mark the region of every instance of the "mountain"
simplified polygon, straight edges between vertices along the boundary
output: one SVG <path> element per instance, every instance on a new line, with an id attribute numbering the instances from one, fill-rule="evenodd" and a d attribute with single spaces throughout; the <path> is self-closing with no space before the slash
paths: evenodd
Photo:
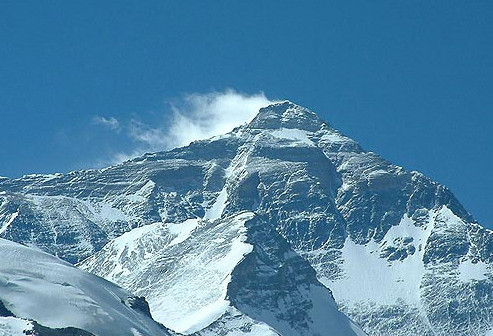
<path id="1" fill-rule="evenodd" d="M 42 249 L 119 285 L 135 295 L 147 297 L 153 318 L 174 330 L 185 334 L 208 335 L 362 335 L 354 321 L 369 335 L 493 335 L 493 232 L 480 226 L 447 188 L 418 173 L 393 165 L 334 129 L 311 111 L 285 100 L 263 108 L 253 120 L 229 133 L 166 152 L 151 153 L 109 168 L 50 175 L 31 175 L 16 179 L 0 179 L 0 236 Z"/>
<path id="2" fill-rule="evenodd" d="M 36 335 L 43 336 L 58 335 L 62 336 L 69 335 L 89 336 L 94 335 L 146 335 L 150 336 L 169 335 L 163 327 L 151 319 L 147 304 L 143 298 L 134 296 L 111 283 L 92 274 L 83 271 L 49 254 L 4 239 L 0 239 L 0 314 L 0 335 Z"/>

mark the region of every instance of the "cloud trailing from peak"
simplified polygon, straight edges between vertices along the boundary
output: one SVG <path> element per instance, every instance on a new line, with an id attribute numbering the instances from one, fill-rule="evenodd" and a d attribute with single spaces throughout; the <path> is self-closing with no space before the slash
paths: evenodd
<path id="1" fill-rule="evenodd" d="M 134 146 L 131 150 L 123 153 L 118 153 L 112 158 L 110 163 L 117 163 L 144 153 L 169 149 L 187 145 L 193 141 L 204 139 L 229 132 L 235 127 L 248 122 L 254 118 L 260 108 L 275 102 L 270 100 L 263 93 L 251 94 L 244 94 L 230 89 L 222 92 L 200 93 L 194 93 L 185 95 L 181 98 L 169 104 L 170 108 L 167 114 L 166 122 L 151 125 L 136 119 L 123 123 L 113 117 L 94 117 L 93 122 L 107 127 L 116 132 L 123 130 L 129 138 Z"/>
<path id="2" fill-rule="evenodd" d="M 94 116 L 93 119 L 93 123 L 97 125 L 102 125 L 114 131 L 120 131 L 120 124 L 118 120 L 116 118 L 112 117 L 106 118 L 107 117 L 98 116 Z"/>
<path id="3" fill-rule="evenodd" d="M 184 104 L 180 106 L 174 106 L 174 121 L 169 130 L 168 135 L 173 147 L 178 146 L 186 145 L 195 140 L 208 138 L 216 135 L 223 134 L 231 130 L 235 127 L 252 120 L 258 112 L 259 109 L 272 103 L 263 93 L 252 95 L 244 95 L 232 90 L 224 92 L 217 92 L 206 94 L 192 94 L 187 96 L 184 100 Z"/>

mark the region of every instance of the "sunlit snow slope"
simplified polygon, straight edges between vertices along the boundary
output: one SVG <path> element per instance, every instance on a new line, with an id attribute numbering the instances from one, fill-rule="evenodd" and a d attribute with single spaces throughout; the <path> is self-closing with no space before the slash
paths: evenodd
<path id="1" fill-rule="evenodd" d="M 113 284 L 96 276 L 83 271 L 49 254 L 0 238 L 0 300 L 4 308 L 10 316 L 0 317 L 0 335 L 23 335 L 23 330 L 32 330 L 34 321 L 46 327 L 55 329 L 73 327 L 101 336 L 167 335 L 164 329 L 137 307 L 136 303 L 143 301 Z"/>

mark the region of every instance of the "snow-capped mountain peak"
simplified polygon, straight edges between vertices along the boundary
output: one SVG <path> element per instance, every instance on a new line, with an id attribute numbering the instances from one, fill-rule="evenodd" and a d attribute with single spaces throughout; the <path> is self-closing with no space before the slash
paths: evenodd
<path id="1" fill-rule="evenodd" d="M 253 129 L 271 129 L 288 128 L 299 129 L 313 132 L 319 129 L 323 123 L 315 113 L 305 108 L 286 100 L 284 101 L 275 103 L 260 109 L 256 117 L 250 122 L 248 126 Z"/>
<path id="2" fill-rule="evenodd" d="M 491 334 L 493 314 L 493 233 L 477 224 L 448 189 L 419 173 L 407 171 L 362 148 L 358 143 L 332 128 L 314 113 L 289 101 L 282 101 L 263 108 L 253 120 L 229 133 L 166 152 L 152 153 L 103 170 L 75 172 L 54 178 L 36 177 L 0 180 L 0 225 L 2 237 L 38 247 L 118 284 L 137 295 L 146 297 L 158 321 L 183 333 L 202 335 L 361 335 L 365 332 L 374 336 L 447 335 L 482 336 Z"/>

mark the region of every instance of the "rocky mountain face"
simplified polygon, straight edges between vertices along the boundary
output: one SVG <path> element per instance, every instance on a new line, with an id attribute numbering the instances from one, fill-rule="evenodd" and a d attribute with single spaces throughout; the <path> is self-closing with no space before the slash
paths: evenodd
<path id="1" fill-rule="evenodd" d="M 0 179 L 0 236 L 48 252 L 119 285 L 133 294 L 147 298 L 153 318 L 178 333 L 200 335 L 365 335 L 402 335 L 493 335 L 493 232 L 481 227 L 446 188 L 417 172 L 407 171 L 384 160 L 334 129 L 309 110 L 286 101 L 261 109 L 255 119 L 227 134 L 169 151 L 149 154 L 110 168 L 51 175 L 29 175 L 21 179 Z"/>

